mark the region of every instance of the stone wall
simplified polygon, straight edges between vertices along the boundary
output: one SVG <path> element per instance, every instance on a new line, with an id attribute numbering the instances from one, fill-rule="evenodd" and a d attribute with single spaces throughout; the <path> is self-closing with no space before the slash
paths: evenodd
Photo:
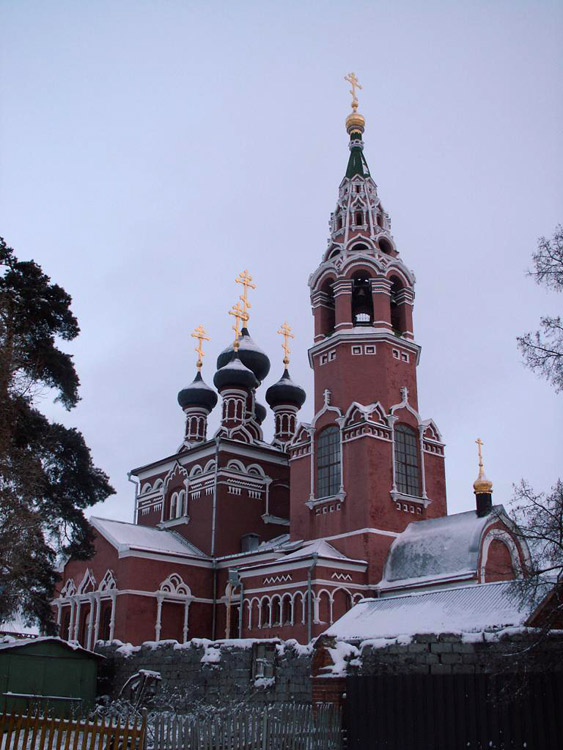
<path id="1" fill-rule="evenodd" d="M 506 632 L 501 635 L 497 633 L 435 634 L 421 634 L 406 638 L 367 640 L 361 643 L 348 643 L 319 639 L 315 645 L 313 672 L 318 677 L 389 674 L 461 674 L 517 672 L 563 670 L 563 638 L 561 632 L 555 632 L 538 643 L 538 633 Z M 528 648 L 532 643 L 538 644 L 532 651 Z"/>
<path id="2" fill-rule="evenodd" d="M 311 669 L 312 648 L 299 645 L 296 641 L 264 640 L 251 640 L 214 642 L 203 639 L 195 639 L 184 645 L 175 641 L 151 642 L 135 647 L 117 642 L 96 645 L 96 651 L 106 657 L 99 671 L 99 694 L 116 697 L 128 678 L 142 669 L 160 672 L 162 679 L 159 699 L 161 703 L 177 710 L 189 710 L 196 704 L 226 705 L 238 702 L 261 703 L 297 702 L 309 704 L 312 700 Z"/>

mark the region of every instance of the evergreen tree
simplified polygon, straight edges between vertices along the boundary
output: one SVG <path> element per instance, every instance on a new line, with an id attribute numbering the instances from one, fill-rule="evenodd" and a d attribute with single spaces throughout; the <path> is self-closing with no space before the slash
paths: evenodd
<path id="1" fill-rule="evenodd" d="M 106 475 L 93 465 L 90 451 L 79 431 L 48 420 L 36 407 L 37 397 L 48 388 L 67 410 L 77 405 L 79 381 L 71 356 L 57 348 L 57 339 L 72 341 L 79 333 L 78 323 L 70 308 L 71 298 L 60 286 L 53 284 L 34 261 L 19 261 L 10 247 L 0 237 L 0 623 L 21 612 L 26 624 L 38 624 L 46 633 L 55 632 L 50 605 L 58 577 L 56 569 L 59 554 L 87 558 L 93 553 L 93 534 L 82 511 L 114 493 Z"/>

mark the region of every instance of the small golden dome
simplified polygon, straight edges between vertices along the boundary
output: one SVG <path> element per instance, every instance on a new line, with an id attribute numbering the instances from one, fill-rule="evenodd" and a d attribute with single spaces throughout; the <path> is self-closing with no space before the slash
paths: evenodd
<path id="1" fill-rule="evenodd" d="M 346 119 L 346 129 L 348 133 L 354 130 L 360 130 L 360 132 L 363 132 L 365 128 L 365 118 L 361 114 L 355 111 L 350 113 Z"/>
<path id="2" fill-rule="evenodd" d="M 487 478 L 484 473 L 480 472 L 479 476 L 473 484 L 475 494 L 488 494 L 492 493 L 493 484 L 492 481 Z"/>

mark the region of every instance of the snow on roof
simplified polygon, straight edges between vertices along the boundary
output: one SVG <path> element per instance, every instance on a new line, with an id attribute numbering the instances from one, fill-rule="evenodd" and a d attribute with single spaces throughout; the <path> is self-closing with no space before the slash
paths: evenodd
<path id="1" fill-rule="evenodd" d="M 268 567 L 272 565 L 278 565 L 283 566 L 289 562 L 309 559 L 314 557 L 318 558 L 357 564 L 366 565 L 366 561 L 349 558 L 345 555 L 323 540 L 315 540 L 310 542 L 304 543 L 302 541 L 285 543 L 272 550 L 273 553 L 279 553 L 289 549 L 291 553 L 282 555 L 274 559 L 252 564 L 248 564 L 239 569 L 242 571 L 249 571 L 264 567 Z M 257 552 L 261 551 L 260 547 Z"/>
<path id="2" fill-rule="evenodd" d="M 317 557 L 362 563 L 366 561 L 352 559 L 340 552 L 324 540 L 316 540 L 304 544 L 301 548 L 287 555 L 282 558 L 283 562 L 305 558 L 316 555 Z"/>
<path id="3" fill-rule="evenodd" d="M 34 638 L 18 639 L 8 636 L 0 641 L 0 651 L 24 647 L 33 644 L 48 642 L 58 643 L 63 646 L 72 650 L 84 653 L 102 659 L 106 659 L 102 655 L 84 648 L 77 643 L 69 642 L 59 637 L 53 636 L 41 636 Z"/>
<path id="4" fill-rule="evenodd" d="M 41 633 L 36 625 L 27 625 L 24 621 L 23 615 L 19 612 L 10 620 L 0 623 L 0 633 L 11 633 L 20 635 L 24 635 L 32 637 Z"/>
<path id="5" fill-rule="evenodd" d="M 393 542 L 388 555 L 380 588 L 385 589 L 402 582 L 414 582 L 418 579 L 430 579 L 457 578 L 474 574 L 477 568 L 481 537 L 485 528 L 492 520 L 496 520 L 504 510 L 502 506 L 494 506 L 492 514 L 479 518 L 474 510 L 433 519 L 411 523 Z"/>
<path id="6" fill-rule="evenodd" d="M 360 640 L 430 633 L 459 632 L 471 632 L 523 626 L 534 605 L 529 601 L 523 601 L 517 581 L 466 585 L 454 588 L 447 588 L 429 592 L 362 600 L 330 627 L 325 634 L 344 640 Z"/>
<path id="7" fill-rule="evenodd" d="M 290 535 L 287 533 L 278 536 L 274 538 L 260 543 L 258 549 L 259 552 L 277 549 L 287 544 L 290 539 Z"/>
<path id="8" fill-rule="evenodd" d="M 204 553 L 179 535 L 166 530 L 114 520 L 91 517 L 90 522 L 95 529 L 114 546 L 120 551 L 132 549 L 189 557 L 207 557 Z"/>

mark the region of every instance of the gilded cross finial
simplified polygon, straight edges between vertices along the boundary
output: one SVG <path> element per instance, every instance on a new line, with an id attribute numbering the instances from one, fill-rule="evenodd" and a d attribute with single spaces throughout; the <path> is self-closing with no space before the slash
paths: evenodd
<path id="1" fill-rule="evenodd" d="M 481 473 L 483 469 L 482 450 L 482 446 L 484 445 L 483 441 L 479 438 L 474 442 L 478 445 L 478 453 L 479 465 L 480 473 Z"/>
<path id="2" fill-rule="evenodd" d="M 354 72 L 352 72 L 345 76 L 344 79 L 351 84 L 352 88 L 351 87 L 350 93 L 352 96 L 352 108 L 355 113 L 358 108 L 359 104 L 356 93 L 356 89 L 362 90 L 362 87 L 359 82 Z"/>
<path id="3" fill-rule="evenodd" d="M 245 311 L 241 306 L 240 302 L 237 302 L 228 313 L 235 318 L 234 326 L 233 324 L 232 329 L 235 333 L 234 350 L 238 352 L 239 346 L 240 331 L 241 321 L 244 327 L 244 325 L 248 319 L 248 315 Z"/>
<path id="4" fill-rule="evenodd" d="M 491 493 L 493 485 L 491 481 L 486 476 L 484 471 L 482 453 L 482 447 L 485 443 L 479 438 L 475 441 L 478 447 L 479 467 L 478 479 L 473 484 L 474 490 L 476 494 L 487 493 Z"/>
<path id="5" fill-rule="evenodd" d="M 283 364 L 287 367 L 290 361 L 289 356 L 290 352 L 289 339 L 294 339 L 295 337 L 292 333 L 289 325 L 286 320 L 277 332 L 278 334 L 282 335 L 284 340 L 282 346 L 284 351 L 284 355 Z"/>
<path id="6" fill-rule="evenodd" d="M 204 353 L 202 345 L 203 341 L 210 341 L 210 337 L 208 337 L 204 328 L 201 324 L 191 333 L 191 337 L 196 338 L 198 343 L 195 349 L 196 353 L 198 354 L 198 358 L 196 364 L 197 369 L 201 371 L 202 365 L 202 360 Z"/>
<path id="7" fill-rule="evenodd" d="M 243 305 L 243 311 L 246 316 L 244 323 L 249 319 L 248 310 L 251 306 L 251 304 L 248 300 L 248 289 L 256 289 L 256 286 L 253 282 L 252 277 L 246 269 L 234 280 L 243 286 L 243 294 L 239 298 Z"/>

